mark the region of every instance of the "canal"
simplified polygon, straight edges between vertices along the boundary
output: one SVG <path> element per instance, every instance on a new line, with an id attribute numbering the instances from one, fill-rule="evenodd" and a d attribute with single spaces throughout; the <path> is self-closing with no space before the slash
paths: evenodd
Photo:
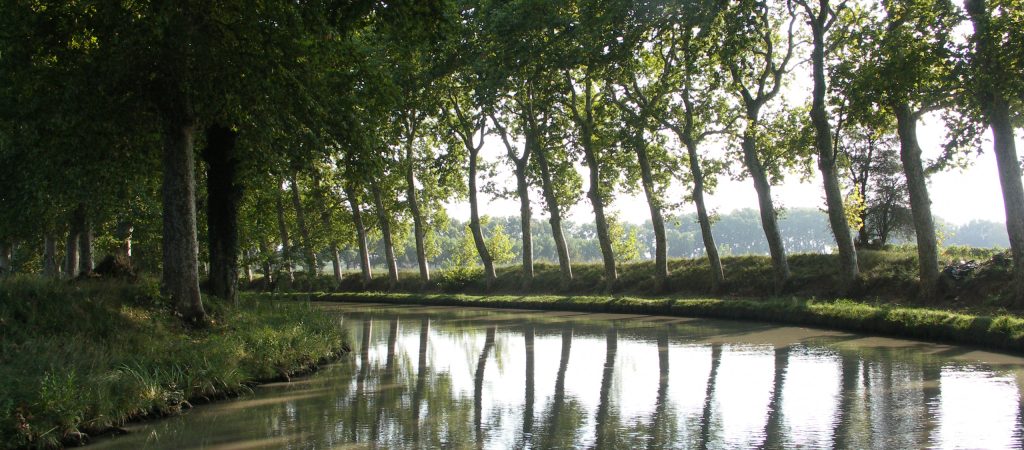
<path id="1" fill-rule="evenodd" d="M 239 398 L 196 407 L 181 416 L 129 425 L 127 435 L 97 441 L 95 448 L 724 448 L 907 448 L 938 447 L 1005 448 L 1022 446 L 1024 358 L 970 348 L 763 323 L 633 315 L 335 303 L 322 305 L 325 314 L 333 314 L 352 336 L 354 352 L 307 378 L 258 386 Z"/>

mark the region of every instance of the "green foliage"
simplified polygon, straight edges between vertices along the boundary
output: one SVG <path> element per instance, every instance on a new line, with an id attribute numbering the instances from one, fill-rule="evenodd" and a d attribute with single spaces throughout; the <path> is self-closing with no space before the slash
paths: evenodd
<path id="1" fill-rule="evenodd" d="M 274 379 L 311 369 L 321 360 L 336 355 L 345 339 L 334 320 L 317 312 L 305 302 L 287 301 L 265 296 L 247 297 L 240 308 L 205 299 L 216 325 L 205 331 L 186 331 L 172 314 L 170 305 L 158 294 L 156 284 L 147 280 L 134 285 L 111 282 L 90 282 L 57 284 L 26 277 L 0 279 L 0 440 L 0 447 L 56 447 L 77 432 L 94 433 L 135 418 L 176 413 L 193 401 L 243 392 L 255 381 Z"/>

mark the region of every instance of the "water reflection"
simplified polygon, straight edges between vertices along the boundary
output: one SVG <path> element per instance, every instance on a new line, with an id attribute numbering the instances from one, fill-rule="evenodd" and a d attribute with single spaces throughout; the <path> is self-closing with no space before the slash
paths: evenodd
<path id="1" fill-rule="evenodd" d="M 334 305 L 331 312 L 344 315 L 360 351 L 309 379 L 257 388 L 253 396 L 198 408 L 181 417 L 132 426 L 133 434 L 100 442 L 98 447 L 322 448 L 343 447 L 424 448 L 822 448 L 1021 447 L 1024 359 L 958 348 L 808 329 L 776 327 L 761 324 L 630 316 Z"/>

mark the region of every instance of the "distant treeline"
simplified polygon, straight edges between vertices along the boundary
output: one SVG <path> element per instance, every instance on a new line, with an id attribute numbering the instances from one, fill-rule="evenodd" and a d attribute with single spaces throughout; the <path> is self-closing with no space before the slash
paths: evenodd
<path id="1" fill-rule="evenodd" d="M 811 208 L 794 208 L 786 210 L 780 217 L 781 231 L 787 247 L 793 253 L 830 253 L 835 249 L 825 212 Z M 715 237 L 723 256 L 768 255 L 768 247 L 764 239 L 757 210 L 742 209 L 720 215 L 715 223 Z M 964 246 L 980 248 L 1009 248 L 1005 224 L 977 219 L 961 226 L 937 219 L 939 239 L 943 246 Z M 666 222 L 666 233 L 669 258 L 684 258 L 703 257 L 704 250 L 696 217 L 693 213 L 670 216 Z M 466 234 L 468 223 L 452 219 L 432 237 L 436 249 L 430 264 L 441 269 L 459 264 L 457 254 L 466 243 L 472 244 L 472 236 Z M 562 224 L 572 260 L 579 262 L 601 262 L 601 255 L 594 224 L 566 221 Z M 650 220 L 642 224 L 620 223 L 620 236 L 612 236 L 624 246 L 635 245 L 635 259 L 653 259 L 655 249 L 654 232 Z M 502 263 L 509 264 L 521 261 L 521 238 L 518 216 L 492 217 L 483 224 L 486 236 L 505 234 L 510 246 L 510 257 Z M 550 226 L 545 220 L 534 219 L 532 228 L 535 260 L 557 262 L 557 253 Z M 400 266 L 404 268 L 416 268 L 415 246 L 411 234 L 406 233 L 396 254 Z M 358 250 L 349 246 L 341 255 L 348 269 L 358 267 Z M 375 266 L 384 266 L 384 252 L 379 239 L 373 242 L 371 260 Z M 896 235 L 891 245 L 913 245 L 914 238 L 912 229 Z"/>

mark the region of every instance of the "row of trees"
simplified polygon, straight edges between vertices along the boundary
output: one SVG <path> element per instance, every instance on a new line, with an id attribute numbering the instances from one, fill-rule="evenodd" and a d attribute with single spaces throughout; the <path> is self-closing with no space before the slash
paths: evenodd
<path id="1" fill-rule="evenodd" d="M 789 173 L 820 171 L 844 284 L 854 283 L 859 273 L 851 224 L 878 227 L 878 205 L 888 204 L 878 181 L 891 181 L 898 166 L 909 194 L 924 294 L 928 296 L 938 277 L 936 241 L 926 182 L 929 173 L 966 160 L 985 129 L 991 128 L 1002 182 L 1019 301 L 1024 301 L 1024 196 L 1013 134 L 1021 116 L 1024 7 L 1019 0 L 967 0 L 963 7 L 946 0 L 895 0 L 878 3 L 819 0 L 668 1 L 584 0 L 490 2 L 481 0 L 260 2 L 200 1 L 105 4 L 4 0 L 0 29 L 0 179 L 4 187 L 0 242 L 41 240 L 47 273 L 56 273 L 56 242 L 65 235 L 66 274 L 90 269 L 94 235 L 102 227 L 130 252 L 131 230 L 147 229 L 160 240 L 163 286 L 187 321 L 202 324 L 205 315 L 198 291 L 199 253 L 207 253 L 212 293 L 233 299 L 240 259 L 283 252 L 286 274 L 292 271 L 290 250 L 301 249 L 305 267 L 319 267 L 318 254 L 325 248 L 340 278 L 339 252 L 348 245 L 357 248 L 364 282 L 371 278 L 369 232 L 380 233 L 390 280 L 397 283 L 396 242 L 412 233 L 421 280 L 428 280 L 432 234 L 446 223 L 444 203 L 468 198 L 472 241 L 488 280 L 495 280 L 494 259 L 481 223 L 477 197 L 482 190 L 520 199 L 521 264 L 526 284 L 533 275 L 532 217 L 539 203 L 547 215 L 563 280 L 573 277 L 563 224 L 565 211 L 585 194 L 591 205 L 608 288 L 615 284 L 617 255 L 606 209 L 617 193 L 643 192 L 650 209 L 657 283 L 663 288 L 668 276 L 666 216 L 681 203 L 693 202 L 716 287 L 725 279 L 705 196 L 726 173 L 751 178 L 758 194 L 761 226 L 773 261 L 777 289 L 784 289 L 790 274 L 771 189 Z M 942 112 L 952 133 L 941 160 L 923 161 L 915 126 L 929 112 Z M 810 105 L 798 108 L 785 99 L 787 82 L 809 72 Z M 480 181 L 493 165 L 506 165 L 514 175 L 514 188 Z M 482 161 L 479 154 L 488 140 L 499 140 L 506 153 L 500 161 Z M 669 198 L 668 188 L 677 182 L 689 187 L 685 198 Z M 960 37 L 961 24 L 971 22 L 974 31 Z M 883 148 L 895 138 L 899 152 Z M 206 170 L 196 171 L 197 153 Z"/>

